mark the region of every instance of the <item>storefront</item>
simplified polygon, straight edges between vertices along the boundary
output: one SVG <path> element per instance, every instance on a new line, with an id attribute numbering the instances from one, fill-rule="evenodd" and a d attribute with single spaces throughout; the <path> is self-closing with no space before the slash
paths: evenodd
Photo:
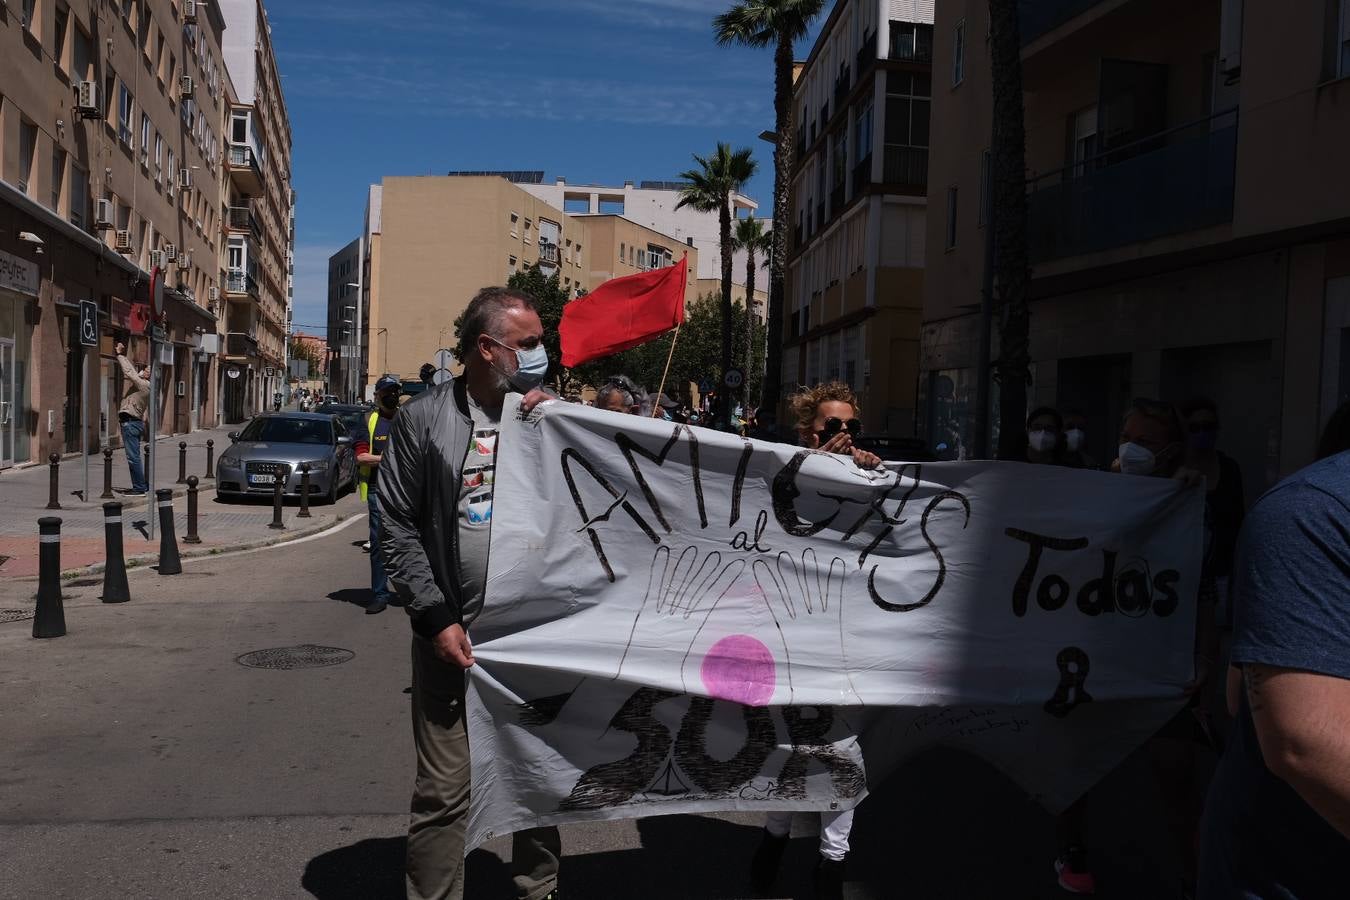
<path id="1" fill-rule="evenodd" d="M 36 317 L 39 287 L 39 267 L 34 263 L 0 250 L 0 469 L 28 461 L 33 457 L 30 435 L 36 416 L 31 404 L 33 322 Z"/>

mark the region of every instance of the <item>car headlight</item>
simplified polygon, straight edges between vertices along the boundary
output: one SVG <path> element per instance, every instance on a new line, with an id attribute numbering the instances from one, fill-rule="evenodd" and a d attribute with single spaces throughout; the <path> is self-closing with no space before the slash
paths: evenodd
<path id="1" fill-rule="evenodd" d="M 320 472 L 327 471 L 329 467 L 329 460 L 323 458 L 323 460 L 308 461 L 309 468 L 311 472 Z"/>
<path id="2" fill-rule="evenodd" d="M 221 466 L 233 468 L 239 468 L 241 464 L 240 458 L 226 453 L 221 456 L 219 460 L 219 465 Z"/>

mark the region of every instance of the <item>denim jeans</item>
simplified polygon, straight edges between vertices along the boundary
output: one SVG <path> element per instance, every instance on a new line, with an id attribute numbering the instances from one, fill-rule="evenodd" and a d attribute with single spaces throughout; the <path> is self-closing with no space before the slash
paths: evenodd
<path id="1" fill-rule="evenodd" d="M 142 443 L 146 434 L 146 427 L 143 421 L 136 419 L 126 419 L 121 422 L 121 434 L 130 472 L 133 491 L 146 492 L 148 488 L 142 455 Z"/>
<path id="2" fill-rule="evenodd" d="M 369 554 L 371 569 L 371 586 L 373 594 L 372 602 L 388 601 L 394 598 L 388 586 L 388 581 L 379 546 L 379 529 L 381 518 L 376 491 L 372 489 L 368 493 L 369 529 L 371 549 Z"/>

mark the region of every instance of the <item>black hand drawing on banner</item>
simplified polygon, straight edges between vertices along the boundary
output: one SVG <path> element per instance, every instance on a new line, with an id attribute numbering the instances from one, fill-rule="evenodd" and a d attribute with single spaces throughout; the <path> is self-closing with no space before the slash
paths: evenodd
<path id="1" fill-rule="evenodd" d="M 884 526 L 859 556 L 857 568 L 861 569 L 869 555 L 897 528 L 908 520 L 901 517 L 909 501 L 921 484 L 922 464 L 904 464 L 897 469 L 895 482 L 871 502 L 866 510 L 844 534 L 843 539 L 847 541 L 860 531 L 874 516 L 879 516 Z M 910 486 L 901 497 L 893 514 L 888 515 L 885 511 L 884 505 L 894 493 L 903 487 L 907 469 L 913 469 Z"/>
<path id="2" fill-rule="evenodd" d="M 615 575 L 594 525 L 602 521 L 608 521 L 614 511 L 621 508 L 629 517 L 647 536 L 653 544 L 660 544 L 660 539 L 651 527 L 626 499 L 626 493 L 619 492 L 598 469 L 575 449 L 567 448 L 560 454 L 562 471 L 581 521 L 581 527 L 577 530 L 586 530 L 594 551 L 608 579 L 612 583 L 616 580 Z M 573 463 L 579 466 L 602 488 L 610 495 L 613 501 L 604 512 L 592 517 L 588 513 L 572 470 Z"/>
<path id="3" fill-rule="evenodd" d="M 795 702 L 792 668 L 792 644 L 822 644 L 821 628 L 831 628 L 838 636 L 838 652 L 835 658 L 819 667 L 839 679 L 838 689 L 841 700 L 850 695 L 858 697 L 852 683 L 845 654 L 843 627 L 843 600 L 848 566 L 841 557 L 833 557 L 823 566 L 814 549 L 808 547 L 797 557 L 783 550 L 771 560 L 755 559 L 752 564 L 752 574 L 758 591 L 773 618 L 778 643 L 782 648 L 787 697 L 780 702 L 788 706 Z"/>
<path id="4" fill-rule="evenodd" d="M 668 545 L 662 545 L 654 552 L 645 596 L 634 621 L 614 678 L 619 679 L 635 647 L 660 650 L 675 647 L 683 650 L 680 668 L 681 685 L 685 685 L 691 650 L 712 614 L 734 585 L 745 567 L 743 559 L 724 559 L 719 551 L 713 550 L 700 554 L 698 547 L 688 546 L 676 556 Z"/>
<path id="5" fill-rule="evenodd" d="M 1063 649 L 1057 655 L 1056 662 L 1060 675 L 1060 679 L 1054 695 L 1044 704 L 1045 711 L 1059 718 L 1064 718 L 1079 704 L 1094 701 L 1084 687 L 1090 668 L 1089 656 L 1081 648 L 1071 646 Z"/>

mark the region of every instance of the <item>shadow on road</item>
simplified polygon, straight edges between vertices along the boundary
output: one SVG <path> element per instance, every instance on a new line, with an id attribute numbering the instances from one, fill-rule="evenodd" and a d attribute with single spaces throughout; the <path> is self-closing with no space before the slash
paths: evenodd
<path id="1" fill-rule="evenodd" d="M 314 858 L 307 864 L 300 885 L 317 900 L 401 900 L 405 897 L 404 872 L 406 837 L 400 837 L 368 839 L 329 851 Z M 466 864 L 466 896 L 472 900 L 507 900 L 515 895 L 506 865 L 496 855 L 476 849 L 468 856 Z"/>
<path id="2" fill-rule="evenodd" d="M 364 607 L 373 599 L 372 591 L 367 587 L 365 588 L 341 588 L 326 595 L 328 599 Z"/>

